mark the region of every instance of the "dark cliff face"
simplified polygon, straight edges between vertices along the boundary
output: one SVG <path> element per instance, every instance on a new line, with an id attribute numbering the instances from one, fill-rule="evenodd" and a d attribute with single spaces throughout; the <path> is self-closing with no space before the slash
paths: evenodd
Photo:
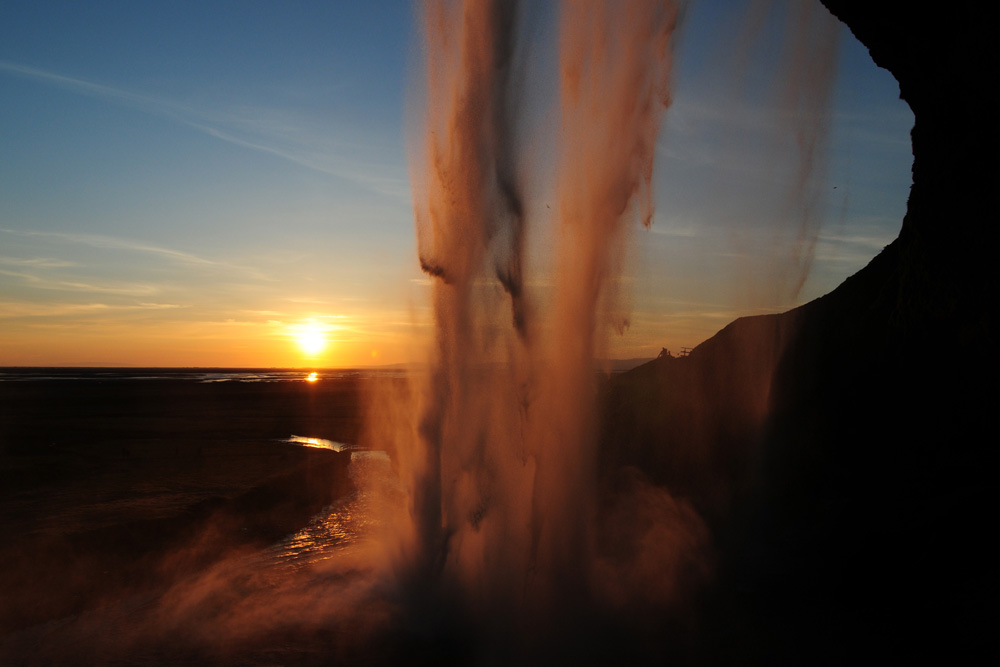
<path id="1" fill-rule="evenodd" d="M 980 3 L 961 0 L 944 4 L 896 1 L 823 0 L 831 12 L 846 24 L 869 51 L 876 64 L 889 70 L 900 84 L 901 97 L 914 110 L 913 147 L 913 185 L 901 236 L 901 297 L 896 318 L 901 328 L 928 328 L 927 343 L 944 348 L 956 344 L 987 352 L 995 339 L 996 314 L 993 228 L 997 219 L 992 193 L 1000 175 L 1000 164 L 996 156 L 1000 138 L 994 89 L 995 75 L 999 62 L 994 25 Z"/>
<path id="2" fill-rule="evenodd" d="M 716 578 L 706 595 L 699 661 L 810 664 L 818 657 L 839 662 L 862 654 L 899 658 L 933 655 L 948 659 L 996 654 L 986 612 L 996 600 L 998 553 L 990 538 L 995 525 L 997 456 L 990 429 L 996 394 L 998 328 L 992 208 L 1000 133 L 991 96 L 998 58 L 990 23 L 973 2 L 950 3 L 942 9 L 897 1 L 823 0 L 870 50 L 874 61 L 894 74 L 915 115 L 913 184 L 900 237 L 865 268 L 828 295 L 785 314 L 738 320 L 682 359 L 660 359 L 618 378 L 608 389 L 603 451 L 606 469 L 631 464 L 698 507 L 712 527 L 719 555 Z"/>

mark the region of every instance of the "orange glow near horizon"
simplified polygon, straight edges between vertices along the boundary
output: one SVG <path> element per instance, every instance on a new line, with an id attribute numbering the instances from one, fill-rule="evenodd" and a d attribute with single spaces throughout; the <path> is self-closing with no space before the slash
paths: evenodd
<path id="1" fill-rule="evenodd" d="M 105 321 L 71 322 L 63 326 L 5 321 L 4 340 L 0 340 L 0 366 L 86 366 L 274 368 L 302 368 L 305 374 L 320 368 L 357 368 L 375 365 L 418 363 L 424 360 L 431 328 L 423 312 L 411 317 L 411 313 L 375 310 L 346 313 L 335 316 L 283 313 L 274 318 L 176 321 L 157 319 L 137 323 Z M 685 326 L 677 329 L 686 335 L 679 341 L 658 337 L 656 323 L 636 318 L 626 337 L 618 338 L 609 356 L 620 358 L 640 357 L 652 358 L 665 346 L 673 350 L 683 345 L 693 345 L 715 333 L 716 329 L 689 331 Z M 307 339 L 314 334 L 324 345 L 317 353 L 308 354 L 300 340 Z"/>
<path id="2" fill-rule="evenodd" d="M 44 329 L 12 325 L 4 332 L 8 339 L 0 342 L 0 366 L 79 366 L 301 368 L 307 373 L 318 368 L 354 368 L 376 365 L 419 362 L 424 359 L 429 327 L 402 322 L 397 314 L 376 312 L 353 315 L 334 325 L 302 319 L 249 322 L 171 322 L 154 321 L 137 325 L 48 327 Z M 628 332 L 628 338 L 615 339 L 621 349 L 614 349 L 610 356 L 654 358 L 663 345 L 673 350 L 689 343 L 689 337 L 677 342 L 656 336 L 641 321 Z M 316 325 L 324 345 L 317 354 L 306 354 L 298 336 L 311 324 Z M 706 330 L 690 337 L 696 344 L 716 331 Z"/>

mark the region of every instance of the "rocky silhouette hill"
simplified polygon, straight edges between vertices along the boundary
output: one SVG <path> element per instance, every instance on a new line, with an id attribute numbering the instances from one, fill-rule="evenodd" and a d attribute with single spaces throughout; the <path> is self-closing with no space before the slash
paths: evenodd
<path id="1" fill-rule="evenodd" d="M 716 662 L 810 664 L 819 656 L 839 663 L 858 657 L 969 659 L 998 654 L 992 641 L 998 555 L 991 536 L 995 526 L 997 454 L 993 429 L 996 379 L 997 299 L 993 238 L 998 128 L 989 91 L 999 63 L 989 23 L 975 2 L 955 2 L 946 7 L 890 1 L 823 0 L 826 5 L 898 80 L 902 97 L 913 109 L 913 183 L 900 236 L 865 267 L 828 295 L 783 314 L 738 319 L 683 358 L 663 357 L 613 379 L 607 388 L 602 453 L 605 471 L 632 465 L 696 506 L 712 527 L 718 558 L 715 580 L 706 593 L 697 656 Z"/>

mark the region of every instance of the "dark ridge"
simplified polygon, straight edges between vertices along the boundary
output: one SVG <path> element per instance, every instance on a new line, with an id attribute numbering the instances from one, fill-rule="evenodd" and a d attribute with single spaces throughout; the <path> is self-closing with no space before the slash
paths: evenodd
<path id="1" fill-rule="evenodd" d="M 961 2 L 947 6 L 824 0 L 870 50 L 876 63 L 891 70 L 914 113 L 914 180 L 900 237 L 832 293 L 785 314 L 738 319 L 683 358 L 661 358 L 612 379 L 606 388 L 606 420 L 601 457 L 609 468 L 636 466 L 657 483 L 690 500 L 711 523 L 718 557 L 715 581 L 702 595 L 697 638 L 688 639 L 696 663 L 782 664 L 843 663 L 862 655 L 907 662 L 917 658 L 965 662 L 1000 657 L 992 634 L 1000 555 L 991 537 L 995 525 L 997 452 L 992 436 L 998 339 L 992 190 L 998 176 L 996 107 L 984 97 L 999 63 L 989 22 L 975 3 Z"/>

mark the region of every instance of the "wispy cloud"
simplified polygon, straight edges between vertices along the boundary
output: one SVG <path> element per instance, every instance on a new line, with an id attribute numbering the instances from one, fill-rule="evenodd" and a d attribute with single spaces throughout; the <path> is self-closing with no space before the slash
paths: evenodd
<path id="1" fill-rule="evenodd" d="M 140 308 L 150 310 L 170 310 L 184 307 L 180 304 L 164 303 L 141 302 L 136 305 Z"/>
<path id="2" fill-rule="evenodd" d="M 19 230 L 4 228 L 0 228 L 0 232 L 26 237 L 45 238 L 71 243 L 87 245 L 98 248 L 130 251 L 154 254 L 179 262 L 206 266 L 223 264 L 193 254 L 152 245 L 141 241 L 103 235 L 29 230 Z"/>
<path id="3" fill-rule="evenodd" d="M 886 247 L 893 239 L 892 234 L 880 235 L 846 234 L 821 234 L 818 238 L 817 248 L 815 254 L 815 259 L 818 265 L 824 263 L 859 268 L 863 266 Z"/>
<path id="4" fill-rule="evenodd" d="M 72 304 L 62 303 L 46 303 L 6 301 L 0 303 L 0 319 L 5 319 L 27 317 L 47 317 L 88 314 L 107 311 L 113 308 L 109 305 L 101 303 Z"/>
<path id="5" fill-rule="evenodd" d="M 259 281 L 274 281 L 273 277 L 265 273 L 255 266 L 250 266 L 214 259 L 134 239 L 96 234 L 55 231 L 24 230 L 0 228 L 0 234 L 9 234 L 22 237 L 42 239 L 62 243 L 88 246 L 99 249 L 132 252 L 151 256 L 192 268 L 228 270 L 248 274 Z M 66 262 L 54 259 L 36 259 L 2 258 L 0 262 L 13 266 L 53 269 L 81 266 L 79 262 Z M 6 263 L 3 259 L 11 260 Z"/>
<path id="6" fill-rule="evenodd" d="M 258 318 L 264 317 L 274 319 L 272 318 L 282 316 L 283 314 L 277 311 L 269 310 L 261 310 L 246 309 L 239 311 L 242 314 Z"/>
<path id="7" fill-rule="evenodd" d="M 696 238 L 705 234 L 704 225 L 700 226 L 696 223 L 692 221 L 683 221 L 676 219 L 669 218 L 662 220 L 658 220 L 647 230 L 643 232 L 662 236 L 666 236 L 676 238 Z"/>
<path id="8" fill-rule="evenodd" d="M 299 304 L 316 305 L 322 306 L 331 305 L 331 300 L 312 297 L 288 297 L 286 300 L 291 303 Z"/>
<path id="9" fill-rule="evenodd" d="M 0 301 L 0 319 L 64 317 L 103 314 L 115 311 L 161 310 L 181 308 L 180 304 L 166 304 L 145 302 L 129 304 L 110 304 L 98 302 L 80 303 L 48 303 L 13 301 Z"/>
<path id="10" fill-rule="evenodd" d="M 0 264 L 11 266 L 19 266 L 43 268 L 64 268 L 76 266 L 76 263 L 58 259 L 50 258 L 23 258 L 0 256 Z"/>
<path id="11" fill-rule="evenodd" d="M 19 279 L 36 289 L 81 292 L 129 296 L 144 296 L 154 294 L 160 291 L 157 286 L 139 283 L 120 283 L 102 284 L 90 283 L 68 280 L 56 280 L 29 273 L 0 269 L 0 275 L 8 276 Z"/>
<path id="12" fill-rule="evenodd" d="M 143 106 L 164 111 L 176 106 L 162 100 L 117 88 L 96 83 L 2 60 L 0 60 L 0 71 L 15 75 L 40 81 L 68 90 L 121 103 Z"/>
<path id="13" fill-rule="evenodd" d="M 818 237 L 819 242 L 824 242 L 842 245 L 858 246 L 879 251 L 887 245 L 893 240 L 894 236 L 890 234 L 876 235 L 846 234 L 835 234 L 821 233 Z"/>
<path id="14" fill-rule="evenodd" d="M 195 107 L 164 98 L 145 94 L 2 60 L 0 60 L 0 72 L 33 80 L 76 93 L 131 107 L 172 120 L 222 141 L 275 156 L 309 169 L 350 181 L 378 194 L 409 202 L 409 187 L 404 168 L 398 177 L 386 176 L 393 171 L 389 165 L 367 165 L 361 161 L 361 155 L 371 155 L 370 146 L 358 145 L 355 151 L 342 146 L 337 150 L 337 143 L 322 128 L 310 127 L 302 119 L 290 118 L 289 114 L 271 109 L 249 110 L 245 109 L 222 111 Z"/>

